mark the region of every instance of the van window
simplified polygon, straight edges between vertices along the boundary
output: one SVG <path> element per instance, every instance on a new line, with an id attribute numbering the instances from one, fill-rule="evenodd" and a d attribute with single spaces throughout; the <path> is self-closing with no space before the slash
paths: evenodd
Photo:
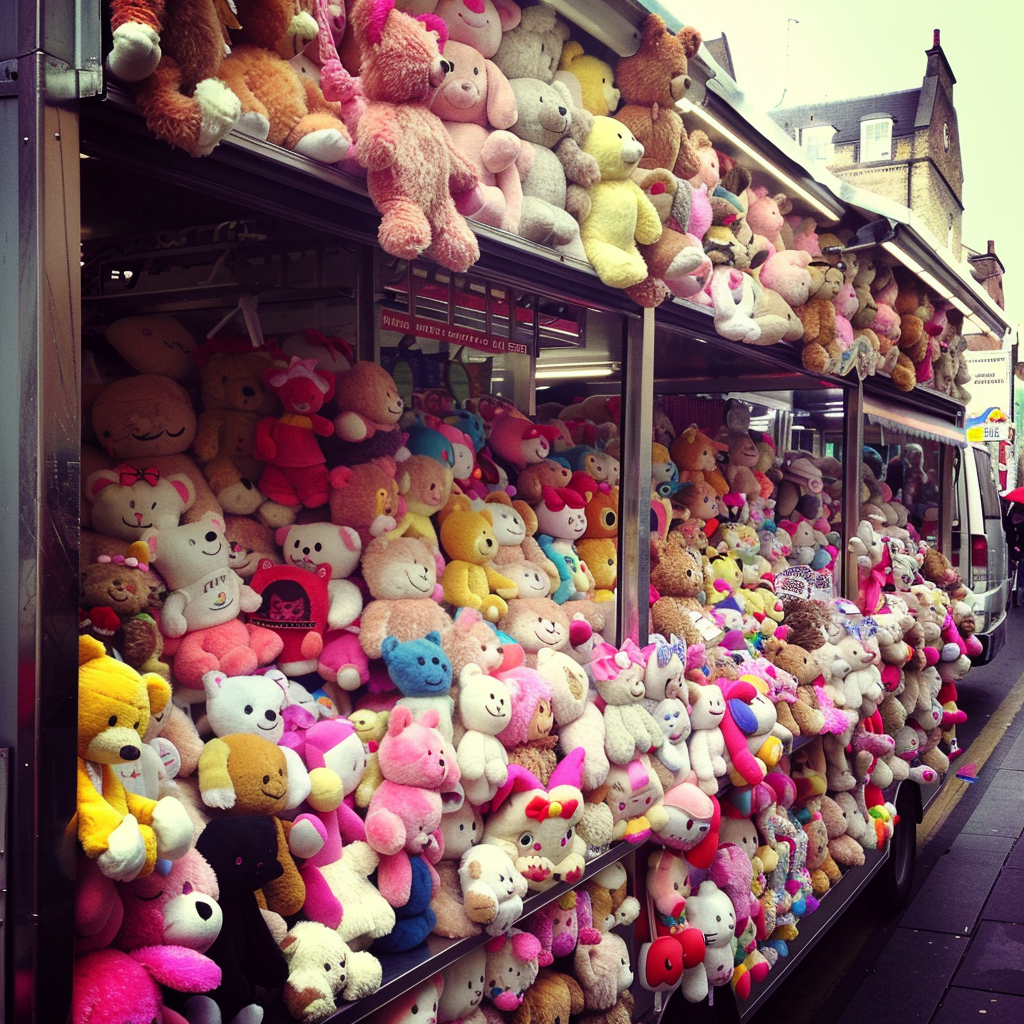
<path id="1" fill-rule="evenodd" d="M 1001 510 L 998 491 L 992 475 L 991 458 L 988 451 L 977 449 L 973 449 L 976 461 L 982 508 L 983 518 L 1001 518 Z"/>

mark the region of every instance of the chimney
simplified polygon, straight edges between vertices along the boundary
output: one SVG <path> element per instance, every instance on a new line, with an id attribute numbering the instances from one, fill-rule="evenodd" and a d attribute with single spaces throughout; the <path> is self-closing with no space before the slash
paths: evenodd
<path id="1" fill-rule="evenodd" d="M 940 79 L 940 85 L 952 99 L 952 87 L 955 83 L 956 79 L 941 47 L 940 40 L 940 30 L 936 28 L 933 32 L 933 45 L 926 53 L 927 59 L 925 78 L 936 78 Z"/>
<path id="2" fill-rule="evenodd" d="M 940 45 L 940 29 L 933 29 L 933 48 L 938 48 Z"/>

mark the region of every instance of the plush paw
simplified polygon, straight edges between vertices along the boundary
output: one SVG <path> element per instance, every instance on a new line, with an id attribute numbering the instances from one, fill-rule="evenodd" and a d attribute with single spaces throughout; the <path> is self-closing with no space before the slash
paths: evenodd
<path id="1" fill-rule="evenodd" d="M 224 810 L 231 809 L 235 803 L 235 793 L 233 789 L 214 787 L 201 792 L 202 799 L 204 804 L 209 807 Z"/>
<path id="2" fill-rule="evenodd" d="M 294 146 L 294 152 L 326 164 L 336 163 L 344 159 L 351 145 L 350 139 L 339 130 L 327 128 L 316 131 L 304 137 Z"/>
<path id="3" fill-rule="evenodd" d="M 145 864 L 146 856 L 146 847 L 135 815 L 127 814 L 117 828 L 108 835 L 108 848 L 97 859 L 97 865 L 104 875 L 116 881 L 128 882 L 133 880 Z"/>
<path id="4" fill-rule="evenodd" d="M 551 862 L 545 858 L 535 856 L 521 859 L 516 863 L 517 870 L 529 881 L 536 882 L 546 881 L 552 874 Z"/>
<path id="5" fill-rule="evenodd" d="M 242 113 L 239 99 L 224 83 L 216 79 L 205 79 L 197 84 L 193 93 L 201 112 L 201 125 L 199 137 L 195 146 L 197 156 L 209 155 L 218 143 L 229 134 L 241 118 Z"/>
<path id="6" fill-rule="evenodd" d="M 159 35 L 151 27 L 137 23 L 127 22 L 113 31 L 113 46 L 107 58 L 107 68 L 112 75 L 125 82 L 137 82 L 149 77 L 155 70 L 161 58 L 161 52 Z"/>
<path id="7" fill-rule="evenodd" d="M 157 839 L 157 850 L 160 857 L 174 861 L 185 854 L 192 844 L 193 832 L 193 824 L 183 804 L 176 797 L 168 796 L 157 801 L 152 814 L 152 827 Z"/>
<path id="8" fill-rule="evenodd" d="M 307 858 L 313 856 L 322 849 L 325 840 L 323 834 L 318 830 L 309 818 L 296 821 L 288 836 L 288 844 L 290 852 L 295 856 L 302 858 Z"/>

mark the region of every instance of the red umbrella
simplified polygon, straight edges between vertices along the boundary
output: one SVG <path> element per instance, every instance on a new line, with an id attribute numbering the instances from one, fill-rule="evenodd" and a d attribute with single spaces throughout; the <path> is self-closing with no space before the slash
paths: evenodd
<path id="1" fill-rule="evenodd" d="M 1024 504 L 1024 485 L 1011 490 L 1002 495 L 1002 499 L 1009 502 L 1015 502 Z"/>

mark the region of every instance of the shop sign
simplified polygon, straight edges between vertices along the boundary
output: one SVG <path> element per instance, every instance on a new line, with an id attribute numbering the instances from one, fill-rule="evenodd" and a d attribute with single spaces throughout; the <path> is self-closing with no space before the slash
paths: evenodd
<path id="1" fill-rule="evenodd" d="M 964 353 L 972 378 L 968 386 L 972 394 L 967 406 L 966 435 L 969 442 L 1005 441 L 1009 439 L 1014 405 L 1012 352 L 1008 350 L 992 350 L 970 351 Z"/>
<path id="2" fill-rule="evenodd" d="M 427 338 L 467 347 L 492 354 L 530 354 L 530 348 L 528 344 L 494 336 L 468 328 L 454 326 L 444 322 L 414 316 L 404 311 L 389 309 L 381 309 L 381 329 L 414 336 L 418 338 Z"/>

